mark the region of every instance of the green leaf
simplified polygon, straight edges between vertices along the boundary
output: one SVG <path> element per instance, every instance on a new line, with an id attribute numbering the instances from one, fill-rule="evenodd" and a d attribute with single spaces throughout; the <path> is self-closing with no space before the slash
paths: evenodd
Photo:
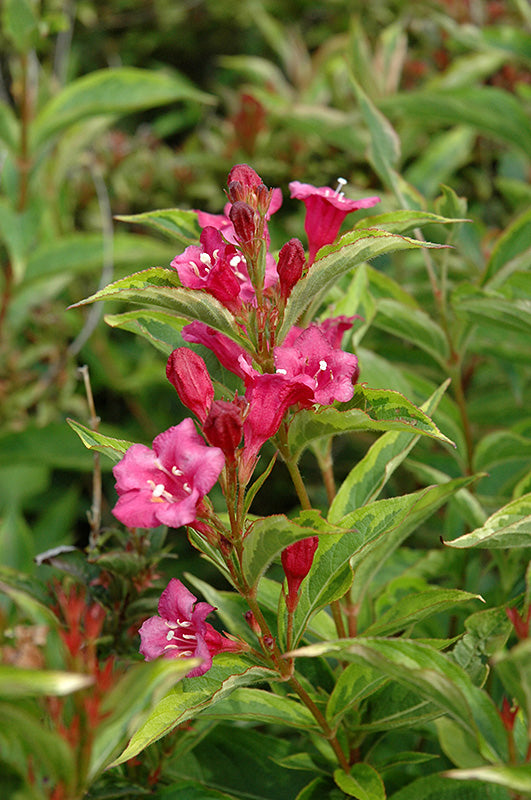
<path id="1" fill-rule="evenodd" d="M 140 663 L 130 667 L 107 694 L 101 708 L 102 713 L 106 715 L 104 721 L 98 726 L 92 746 L 88 779 L 92 780 L 105 768 L 124 745 L 126 740 L 145 722 L 147 716 L 166 693 L 192 669 L 200 664 L 202 660 L 195 658 L 185 659 L 160 659 L 150 662 Z"/>
<path id="2" fill-rule="evenodd" d="M 369 130 L 370 140 L 368 151 L 368 159 L 385 185 L 391 189 L 397 187 L 397 174 L 394 169 L 398 164 L 400 157 L 400 139 L 390 122 L 376 107 L 365 93 L 351 72 L 350 77 L 355 91 L 362 116 Z"/>
<path id="3" fill-rule="evenodd" d="M 276 678 L 278 673 L 265 668 L 254 666 L 244 658 L 227 654 L 217 655 L 211 669 L 205 674 L 197 678 L 186 679 L 185 684 L 173 690 L 158 702 L 148 718 L 133 736 L 124 752 L 113 762 L 112 767 L 125 762 L 171 731 L 178 725 L 196 716 L 205 709 L 211 709 L 214 704 L 230 694 L 235 688 Z"/>
<path id="4" fill-rule="evenodd" d="M 498 548 L 531 547 L 531 492 L 507 504 L 488 518 L 483 526 L 454 540 L 443 542 L 449 546 L 457 548 Z"/>
<path id="5" fill-rule="evenodd" d="M 433 486 L 415 493 L 401 497 L 381 500 L 369 504 L 349 514 L 340 521 L 343 526 L 360 530 L 368 529 L 374 531 L 368 540 L 369 546 L 365 545 L 350 563 L 356 567 L 354 580 L 351 593 L 353 602 L 360 602 L 376 573 L 389 558 L 391 554 L 405 539 L 413 531 L 429 516 L 458 491 L 473 482 L 474 476 L 452 480 L 437 486 Z"/>
<path id="6" fill-rule="evenodd" d="M 44 282 L 57 275 L 64 274 L 73 278 L 77 275 L 88 273 L 98 274 L 102 267 L 103 259 L 103 237 L 98 233 L 73 233 L 55 240 L 41 244 L 29 253 L 27 268 L 24 280 L 24 289 L 29 284 Z M 113 261 L 116 266 L 125 266 L 130 269 L 144 267 L 146 263 L 161 262 L 165 263 L 172 258 L 172 249 L 166 244 L 147 237 L 129 233 L 115 233 L 113 237 Z"/>
<path id="7" fill-rule="evenodd" d="M 369 219 L 365 218 L 358 221 L 354 227 L 356 229 L 366 229 L 369 222 L 371 228 L 380 228 L 395 234 L 403 234 L 413 230 L 426 224 L 452 224 L 470 221 L 468 219 L 460 218 L 448 218 L 434 213 L 418 210 L 399 210 L 375 215 L 371 215 Z"/>
<path id="8" fill-rule="evenodd" d="M 181 335 L 181 330 L 189 321 L 165 311 L 161 311 L 154 309 L 141 309 L 141 310 L 112 315 L 105 315 L 104 320 L 110 327 L 123 329 L 141 336 L 145 338 L 167 357 L 174 349 L 186 345 Z"/>
<path id="9" fill-rule="evenodd" d="M 0 664 L 0 696 L 7 698 L 30 697 L 46 695 L 64 696 L 88 687 L 94 682 L 94 677 L 75 673 L 50 670 L 39 670 L 27 669 L 5 664 Z"/>
<path id="10" fill-rule="evenodd" d="M 452 293 L 452 304 L 457 314 L 465 316 L 475 323 L 485 326 L 490 336 L 495 338 L 501 332 L 508 337 L 513 333 L 531 334 L 531 321 L 529 311 L 529 300 L 525 299 L 507 298 L 497 292 L 477 289 L 470 285 L 465 284 L 461 286 Z"/>
<path id="11" fill-rule="evenodd" d="M 341 534 L 341 529 L 327 524 L 324 520 L 319 520 L 320 530 L 311 525 L 300 525 L 282 515 L 274 515 L 254 521 L 245 537 L 242 564 L 243 573 L 249 585 L 254 587 L 275 557 L 279 556 L 284 548 L 294 542 L 323 532 L 327 534 Z"/>
<path id="12" fill-rule="evenodd" d="M 57 783 L 64 782 L 66 791 L 70 794 L 74 793 L 74 782 L 76 775 L 73 752 L 63 737 L 51 728 L 48 722 L 42 723 L 42 712 L 34 714 L 15 704 L 0 703 L 0 718 L 2 722 L 0 729 L 0 745 L 3 763 L 10 760 L 9 755 L 15 743 L 20 744 L 19 754 L 15 768 L 22 771 L 22 777 L 27 780 L 27 766 L 30 759 L 52 779 Z"/>
<path id="13" fill-rule="evenodd" d="M 354 230 L 345 234 L 335 244 L 326 246 L 319 251 L 318 258 L 304 279 L 298 282 L 294 288 L 287 303 L 283 322 L 276 340 L 280 344 L 291 328 L 312 302 L 323 294 L 344 274 L 365 261 L 385 253 L 407 249 L 414 249 L 422 247 L 441 248 L 441 245 L 420 242 L 411 238 L 400 236 L 377 229 Z"/>
<path id="14" fill-rule="evenodd" d="M 458 590 L 430 588 L 429 590 L 408 595 L 397 600 L 393 606 L 380 616 L 376 621 L 363 630 L 363 636 L 390 636 L 408 628 L 421 620 L 452 608 L 456 605 L 474 600 L 481 600 L 481 596 Z"/>
<path id="15" fill-rule="evenodd" d="M 446 436 L 441 433 L 433 421 L 421 410 L 399 393 L 391 390 L 381 389 L 372 389 L 359 383 L 355 388 L 354 398 L 347 404 L 342 404 L 342 408 L 324 407 L 318 410 L 304 410 L 296 414 L 290 426 L 288 439 L 291 452 L 297 458 L 311 441 L 324 437 L 349 432 L 365 430 L 380 431 L 402 431 L 424 435 L 452 444 Z"/>
<path id="16" fill-rule="evenodd" d="M 430 316 L 420 309 L 412 309 L 392 299 L 382 299 L 377 302 L 377 312 L 372 322 L 377 327 L 391 334 L 412 343 L 429 354 L 439 365 L 445 368 L 449 357 L 449 346 L 443 330 Z"/>
<path id="17" fill-rule="evenodd" d="M 38 19 L 35 12 L 35 4 L 28 0 L 4 0 L 2 10 L 2 25 L 5 36 L 11 41 L 15 48 L 20 53 L 27 53 L 37 44 L 39 35 L 38 28 Z"/>
<path id="18" fill-rule="evenodd" d="M 502 234 L 498 239 L 490 255 L 481 283 L 491 288 L 495 288 L 512 273 L 515 260 L 518 256 L 531 248 L 531 210 L 527 210 L 516 219 Z"/>
<path id="19" fill-rule="evenodd" d="M 76 432 L 83 443 L 88 449 L 97 451 L 106 455 L 116 463 L 121 460 L 126 451 L 133 443 L 125 440 L 117 439 L 101 434 L 71 419 L 67 419 L 68 424 Z"/>
<path id="20" fill-rule="evenodd" d="M 145 225 L 151 228 L 164 233 L 172 239 L 181 242 L 187 246 L 198 243 L 201 232 L 197 217 L 197 212 L 190 210 L 171 208 L 131 215 L 119 215 L 115 218 L 120 221 L 141 225 Z"/>
<path id="21" fill-rule="evenodd" d="M 329 510 L 328 518 L 330 522 L 336 523 L 344 516 L 351 511 L 376 499 L 379 494 L 393 473 L 404 460 L 415 445 L 419 440 L 419 435 L 390 431 L 377 439 L 360 462 L 354 466 L 339 488 Z M 420 408 L 426 414 L 431 415 L 436 409 L 442 396 L 451 382 L 448 380 L 442 384 Z"/>
<path id="22" fill-rule="evenodd" d="M 402 639 L 371 639 L 360 638 L 312 645 L 292 652 L 293 657 L 318 657 L 326 654 L 342 660 L 354 656 L 379 669 L 381 673 L 407 686 L 421 697 L 432 702 L 453 719 L 470 735 L 477 741 L 481 754 L 490 761 L 504 760 L 507 756 L 505 731 L 497 710 L 488 695 L 473 685 L 468 676 L 460 667 L 443 654 L 426 645 Z"/>
<path id="23" fill-rule="evenodd" d="M 384 785 L 382 780 L 377 771 L 368 764 L 364 763 L 357 763 L 352 766 L 348 775 L 341 769 L 334 770 L 334 779 L 338 787 L 349 796 L 362 800 L 385 800 L 386 796 Z"/>
<path id="24" fill-rule="evenodd" d="M 435 721 L 438 738 L 444 753 L 457 767 L 462 768 L 476 767 L 486 764 L 485 759 L 480 755 L 473 739 L 453 720 L 446 717 L 441 717 Z"/>
<path id="25" fill-rule="evenodd" d="M 215 704 L 212 710 L 208 709 L 201 716 L 218 719 L 247 720 L 251 722 L 285 725 L 301 729 L 314 729 L 319 728 L 313 716 L 306 707 L 296 701 L 284 696 L 273 694 L 268 691 L 252 688 L 241 687 L 234 690 L 230 696 Z"/>
<path id="26" fill-rule="evenodd" d="M 390 800 L 507 800 L 506 794 L 492 794 L 483 782 L 476 782 L 466 786 L 458 786 L 448 778 L 436 774 L 432 774 L 413 781 L 391 796 Z"/>
<path id="27" fill-rule="evenodd" d="M 38 115 L 33 124 L 33 148 L 39 148 L 51 137 L 83 119 L 103 114 L 124 114 L 143 109 L 151 108 L 181 100 L 193 102 L 211 102 L 211 97 L 198 90 L 184 77 L 174 71 L 170 74 L 129 67 L 119 67 L 94 71 L 73 81 L 48 102 Z"/>
<path id="28" fill-rule="evenodd" d="M 378 669 L 363 662 L 348 665 L 340 674 L 327 703 L 326 716 L 331 726 L 335 728 L 345 714 L 349 711 L 352 706 L 358 705 L 361 701 L 370 696 L 388 680 Z"/>
<path id="29" fill-rule="evenodd" d="M 432 89 L 397 93 L 380 101 L 378 106 L 389 116 L 424 122 L 430 127 L 461 124 L 472 125 L 482 136 L 489 136 L 514 146 L 528 157 L 531 150 L 531 131 L 528 117 L 519 99 L 504 90 L 486 86 L 443 90 Z"/>
<path id="30" fill-rule="evenodd" d="M 460 780 L 478 780 L 490 784 L 496 784 L 514 792 L 529 794 L 531 797 L 531 764 L 502 765 L 494 765 L 480 766 L 468 769 L 454 770 L 447 771 L 444 775 L 449 778 Z"/>
<path id="31" fill-rule="evenodd" d="M 405 172 L 405 178 L 412 184 L 427 198 L 435 197 L 442 184 L 452 182 L 455 171 L 469 162 L 476 137 L 475 132 L 466 126 L 456 126 L 445 132 L 432 137 L 413 163 Z M 468 221 L 462 219 L 453 221 L 459 222 Z"/>
<path id="32" fill-rule="evenodd" d="M 244 348 L 249 349 L 249 341 L 241 335 L 232 315 L 225 307 L 214 298 L 201 290 L 181 288 L 177 272 L 172 269 L 153 267 L 114 282 L 88 298 L 71 306 L 76 307 L 100 300 L 124 300 L 143 305 L 147 303 L 161 310 L 172 311 L 175 315 L 190 320 L 198 320 L 226 335 Z"/>

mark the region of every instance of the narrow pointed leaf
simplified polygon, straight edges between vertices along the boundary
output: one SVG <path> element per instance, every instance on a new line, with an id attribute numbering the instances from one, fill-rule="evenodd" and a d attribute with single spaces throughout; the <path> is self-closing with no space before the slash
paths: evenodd
<path id="1" fill-rule="evenodd" d="M 381 228 L 391 233 L 402 235 L 426 224 L 441 224 L 446 225 L 470 221 L 464 218 L 448 218 L 435 213 L 418 210 L 400 210 L 379 214 L 373 215 L 368 219 L 365 218 L 356 222 L 355 229 L 366 228 L 369 221 L 371 228 Z"/>
<path id="2" fill-rule="evenodd" d="M 361 263 L 382 254 L 405 249 L 413 249 L 425 246 L 438 248 L 442 245 L 421 243 L 416 240 L 375 229 L 364 229 L 350 232 L 341 237 L 336 244 L 324 247 L 319 252 L 319 256 L 305 278 L 297 283 L 288 301 L 283 323 L 276 339 L 280 344 L 290 329 L 313 301 L 330 287 L 343 275 Z"/>
<path id="3" fill-rule="evenodd" d="M 167 691 L 183 678 L 192 669 L 200 664 L 200 659 L 160 659 L 147 663 L 139 663 L 130 668 L 107 695 L 102 705 L 102 712 L 107 714 L 104 721 L 98 726 L 92 747 L 89 771 L 89 777 L 92 781 L 109 763 L 124 745 L 127 740 L 145 721 L 151 710 Z"/>
<path id="4" fill-rule="evenodd" d="M 180 242 L 187 246 L 198 242 L 201 232 L 196 211 L 171 208 L 158 210 L 132 215 L 120 215 L 115 218 L 120 221 L 141 225 L 145 225 L 164 234 L 172 239 Z"/>
<path id="5" fill-rule="evenodd" d="M 213 297 L 200 290 L 183 288 L 180 284 L 177 272 L 172 269 L 154 267 L 116 281 L 89 297 L 77 303 L 72 308 L 102 300 L 123 300 L 142 305 L 146 304 L 189 320 L 198 320 L 231 338 L 243 347 L 249 347 L 249 343 L 240 333 L 230 312 Z"/>
<path id="6" fill-rule="evenodd" d="M 106 436 L 90 429 L 71 419 L 67 419 L 68 424 L 78 435 L 83 443 L 88 449 L 97 451 L 106 455 L 115 462 L 119 462 L 127 450 L 133 443 L 128 441 Z"/>
<path id="7" fill-rule="evenodd" d="M 0 664 L 0 696 L 7 698 L 30 697 L 47 695 L 64 696 L 88 687 L 95 681 L 92 676 L 55 670 L 37 670 L 22 668 L 6 664 Z"/>
<path id="8" fill-rule="evenodd" d="M 419 435 L 394 431 L 389 431 L 381 436 L 371 447 L 362 460 L 355 465 L 339 488 L 330 507 L 328 518 L 332 523 L 336 523 L 349 512 L 376 499 L 379 494 L 393 473 L 404 460 L 415 445 L 419 440 Z M 426 402 L 419 408 L 429 416 L 435 411 L 441 398 L 449 384 L 449 380 L 440 386 Z"/>
<path id="9" fill-rule="evenodd" d="M 294 657 L 331 655 L 341 659 L 348 659 L 350 655 L 360 658 L 381 671 L 385 675 L 409 687 L 421 697 L 434 703 L 476 739 L 482 755 L 492 761 L 503 760 L 507 757 L 505 731 L 497 710 L 490 698 L 480 689 L 473 685 L 466 672 L 445 655 L 428 646 L 414 641 L 401 639 L 373 639 L 361 637 L 354 639 L 318 644 L 294 651 Z"/>
<path id="10" fill-rule="evenodd" d="M 218 701 L 229 695 L 236 687 L 248 685 L 277 677 L 277 673 L 265 668 L 254 666 L 244 658 L 224 654 L 216 656 L 212 668 L 206 673 L 198 678 L 187 679 L 183 686 L 175 688 L 161 700 L 157 704 L 141 728 L 136 731 L 124 752 L 113 762 L 112 766 L 125 762 L 171 731 L 178 725 L 198 715 L 202 710 L 209 709 Z"/>
<path id="11" fill-rule="evenodd" d="M 410 342 L 426 352 L 440 365 L 444 367 L 449 357 L 449 349 L 447 340 L 443 330 L 430 316 L 421 310 L 408 307 L 392 299 L 385 299 L 378 300 L 376 314 L 372 322 L 377 327 L 391 334 Z"/>
<path id="12" fill-rule="evenodd" d="M 364 385 L 357 385 L 353 399 L 349 403 L 337 408 L 331 407 L 324 407 L 317 411 L 305 410 L 296 414 L 290 426 L 288 441 L 292 452 L 297 458 L 311 441 L 332 435 L 362 430 L 385 431 L 402 431 L 429 436 L 447 443 L 452 443 L 426 414 L 398 392 L 384 389 L 372 389 Z"/>
<path id="13" fill-rule="evenodd" d="M 169 74 L 130 67 L 119 67 L 108 69 L 97 70 L 72 82 L 48 102 L 36 118 L 33 125 L 33 147 L 38 148 L 51 137 L 83 119 L 103 114 L 124 114 L 143 109 L 151 108 L 181 100 L 193 102 L 211 102 L 211 97 L 195 88 L 186 78 L 176 73 Z"/>
<path id="14" fill-rule="evenodd" d="M 501 764 L 499 765 L 490 765 L 458 770 L 451 770 L 444 773 L 445 777 L 463 781 L 478 780 L 488 784 L 494 784 L 502 786 L 511 791 L 525 794 L 531 796 L 531 764 L 523 764 L 509 765 Z"/>
<path id="15" fill-rule="evenodd" d="M 518 498 L 500 509 L 487 519 L 483 526 L 454 540 L 445 542 L 448 546 L 458 548 L 498 548 L 531 547 L 531 492 Z"/>
<path id="16" fill-rule="evenodd" d="M 296 701 L 284 696 L 276 695 L 268 691 L 254 688 L 241 687 L 235 689 L 231 695 L 213 706 L 212 710 L 207 709 L 202 716 L 218 719 L 248 720 L 254 723 L 259 722 L 284 725 L 301 729 L 320 729 L 313 716 L 306 707 Z"/>
<path id="17" fill-rule="evenodd" d="M 376 621 L 363 630 L 363 636 L 390 636 L 408 628 L 421 620 L 447 610 L 459 604 L 482 599 L 480 596 L 454 589 L 440 589 L 433 588 L 423 592 L 417 592 L 398 599 L 395 604 L 379 617 Z"/>

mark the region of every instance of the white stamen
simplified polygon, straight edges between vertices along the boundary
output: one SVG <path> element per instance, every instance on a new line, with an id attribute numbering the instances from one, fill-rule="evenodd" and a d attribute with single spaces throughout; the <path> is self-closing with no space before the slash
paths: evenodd
<path id="1" fill-rule="evenodd" d="M 158 484 L 153 488 L 152 492 L 152 496 L 155 497 L 160 497 L 164 494 L 165 490 L 165 486 L 162 484 Z"/>
<path id="2" fill-rule="evenodd" d="M 209 254 L 207 253 L 201 253 L 199 257 L 199 260 L 205 265 L 209 267 L 213 266 L 212 265 L 211 258 Z"/>
<path id="3" fill-rule="evenodd" d="M 183 621 L 177 620 L 177 624 L 181 627 L 182 627 L 186 628 L 191 627 L 192 623 L 189 621 L 185 620 Z"/>
<path id="4" fill-rule="evenodd" d="M 324 359 L 319 361 L 319 370 L 321 371 L 325 371 L 328 367 L 327 363 Z"/>
<path id="5" fill-rule="evenodd" d="M 175 466 L 176 465 L 172 466 L 171 471 L 173 475 L 179 477 L 183 475 L 184 473 L 180 470 Z"/>
<path id="6" fill-rule="evenodd" d="M 184 484 L 183 482 L 183 488 L 185 492 L 190 493 L 191 493 L 192 490 L 190 486 L 186 481 Z"/>
<path id="7" fill-rule="evenodd" d="M 196 636 L 193 634 L 183 634 L 185 633 L 181 634 L 181 637 L 186 640 L 196 640 Z"/>
<path id="8" fill-rule="evenodd" d="M 278 368 L 277 370 L 276 368 L 276 374 L 280 374 L 285 375 L 287 374 L 287 370 L 286 370 L 282 368 Z"/>
<path id="9" fill-rule="evenodd" d="M 193 656 L 193 652 L 190 650 L 186 650 L 188 651 L 183 651 L 179 653 L 179 657 L 189 657 Z"/>
<path id="10" fill-rule="evenodd" d="M 219 249 L 215 249 L 212 255 L 213 259 L 217 259 L 217 258 L 219 254 Z"/>
<path id="11" fill-rule="evenodd" d="M 335 191 L 335 195 L 339 195 L 338 196 L 343 198 L 344 194 L 341 190 L 343 186 L 347 185 L 347 180 L 341 177 L 337 177 L 337 182 L 338 184 Z"/>
<path id="12" fill-rule="evenodd" d="M 175 636 L 175 634 L 174 630 L 169 630 L 166 636 L 167 641 L 171 641 Z"/>
<path id="13" fill-rule="evenodd" d="M 237 267 L 240 263 L 242 259 L 240 255 L 235 255 L 230 259 L 229 264 L 233 268 Z"/>

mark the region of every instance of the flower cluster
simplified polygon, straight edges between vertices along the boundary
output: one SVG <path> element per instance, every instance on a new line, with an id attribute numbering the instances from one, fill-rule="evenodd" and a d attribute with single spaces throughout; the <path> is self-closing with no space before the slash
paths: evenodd
<path id="1" fill-rule="evenodd" d="M 267 188 L 257 173 L 248 165 L 236 165 L 227 176 L 227 202 L 223 215 L 196 212 L 202 230 L 198 244 L 189 246 L 170 263 L 184 288 L 209 295 L 213 306 L 219 304 L 232 315 L 234 338 L 196 318 L 184 327 L 181 334 L 187 345 L 199 345 L 211 351 L 223 366 L 241 380 L 241 390 L 227 397 L 217 395 L 204 359 L 189 346 L 176 348 L 167 359 L 166 375 L 184 404 L 198 421 L 188 418 L 156 437 L 151 448 L 140 444 L 132 445 L 114 471 L 119 498 L 113 512 L 127 527 L 191 526 L 227 559 L 236 545 L 240 554 L 245 534 L 241 502 L 265 441 L 273 439 L 284 460 L 289 457 L 287 429 L 299 411 L 351 400 L 359 373 L 357 357 L 341 348 L 343 334 L 351 328 L 355 317 L 338 317 L 280 332 L 291 294 L 313 266 L 320 249 L 335 240 L 347 213 L 374 205 L 380 199 L 374 196 L 357 201 L 345 199 L 341 182 L 337 191 L 295 182 L 290 184 L 291 196 L 304 202 L 306 209 L 305 228 L 308 240 L 308 258 L 300 239 L 292 238 L 280 250 L 276 259 L 270 251 L 269 220 L 282 204 L 281 190 Z M 141 628 L 141 651 L 146 658 L 196 656 L 203 662 L 189 674 L 198 676 L 210 668 L 213 654 L 235 647 L 204 621 L 212 606 L 198 602 L 179 581 L 172 579 L 159 602 L 159 616 L 148 619 Z M 286 548 L 282 560 L 287 580 L 287 607 L 292 614 L 298 602 L 299 585 L 310 569 L 318 539 L 313 537 Z M 218 479 L 229 507 L 230 530 L 216 514 L 206 496 Z"/>

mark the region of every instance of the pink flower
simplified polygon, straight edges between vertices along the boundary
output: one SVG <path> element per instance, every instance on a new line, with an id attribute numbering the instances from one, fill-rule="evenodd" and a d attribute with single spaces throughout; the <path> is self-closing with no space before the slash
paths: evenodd
<path id="1" fill-rule="evenodd" d="M 168 358 L 166 369 L 167 378 L 176 390 L 183 404 L 193 412 L 203 424 L 208 414 L 214 397 L 214 388 L 204 360 L 197 354 L 188 348 L 182 347 L 173 351 Z"/>
<path id="2" fill-rule="evenodd" d="M 193 421 L 188 419 L 158 435 L 153 442 L 153 450 L 141 444 L 134 444 L 127 451 L 124 457 L 113 469 L 119 499 L 112 513 L 127 527 L 156 527 L 161 524 L 177 527 L 194 523 L 201 500 L 213 487 L 225 463 L 224 455 L 219 448 L 207 446 L 196 431 Z"/>
<path id="3" fill-rule="evenodd" d="M 316 255 L 320 248 L 334 241 L 347 214 L 359 209 L 372 207 L 381 200 L 378 196 L 372 196 L 355 201 L 344 197 L 343 192 L 326 187 L 317 188 L 309 184 L 294 181 L 289 184 L 291 197 L 302 200 L 306 206 L 305 229 L 308 238 L 309 248 L 309 264 L 313 263 Z M 342 179 L 338 179 L 340 186 L 347 182 Z"/>
<path id="4" fill-rule="evenodd" d="M 245 373 L 241 366 L 241 359 L 246 363 L 250 365 L 252 361 L 251 355 L 231 339 L 227 336 L 199 321 L 196 320 L 182 328 L 182 336 L 185 341 L 203 345 L 212 351 L 216 356 L 222 365 L 241 378 L 245 378 Z"/>
<path id="5" fill-rule="evenodd" d="M 281 561 L 287 579 L 288 589 L 288 593 L 286 597 L 286 604 L 291 614 L 296 608 L 298 601 L 298 592 L 302 581 L 310 571 L 318 544 L 318 537 L 314 536 L 301 540 L 297 541 L 285 548 L 281 555 Z"/>
<path id="6" fill-rule="evenodd" d="M 359 375 L 358 361 L 356 356 L 331 345 L 329 336 L 333 336 L 334 330 L 330 329 L 327 336 L 317 325 L 311 325 L 295 337 L 287 337 L 288 342 L 274 348 L 274 361 L 277 374 L 284 376 L 287 381 L 298 380 L 305 383 L 312 392 L 312 399 L 309 404 L 317 403 L 327 406 L 336 400 L 344 402 L 350 400 L 355 392 L 353 386 Z"/>
<path id="7" fill-rule="evenodd" d="M 240 287 L 243 278 L 238 275 L 238 268 L 244 260 L 234 245 L 225 243 L 218 229 L 208 225 L 202 231 L 200 238 L 200 246 L 191 245 L 184 252 L 173 259 L 170 265 L 177 270 L 182 285 L 189 288 L 205 290 L 233 312 L 241 308 Z"/>
<path id="8" fill-rule="evenodd" d="M 244 649 L 242 645 L 223 636 L 204 620 L 215 608 L 205 602 L 196 602 L 196 598 L 179 580 L 172 578 L 160 598 L 158 606 L 159 616 L 153 616 L 145 621 L 139 631 L 141 639 L 140 652 L 148 662 L 160 656 L 167 658 L 201 658 L 203 663 L 190 671 L 187 677 L 201 676 L 211 668 L 213 656 L 221 652 L 236 652 Z"/>

